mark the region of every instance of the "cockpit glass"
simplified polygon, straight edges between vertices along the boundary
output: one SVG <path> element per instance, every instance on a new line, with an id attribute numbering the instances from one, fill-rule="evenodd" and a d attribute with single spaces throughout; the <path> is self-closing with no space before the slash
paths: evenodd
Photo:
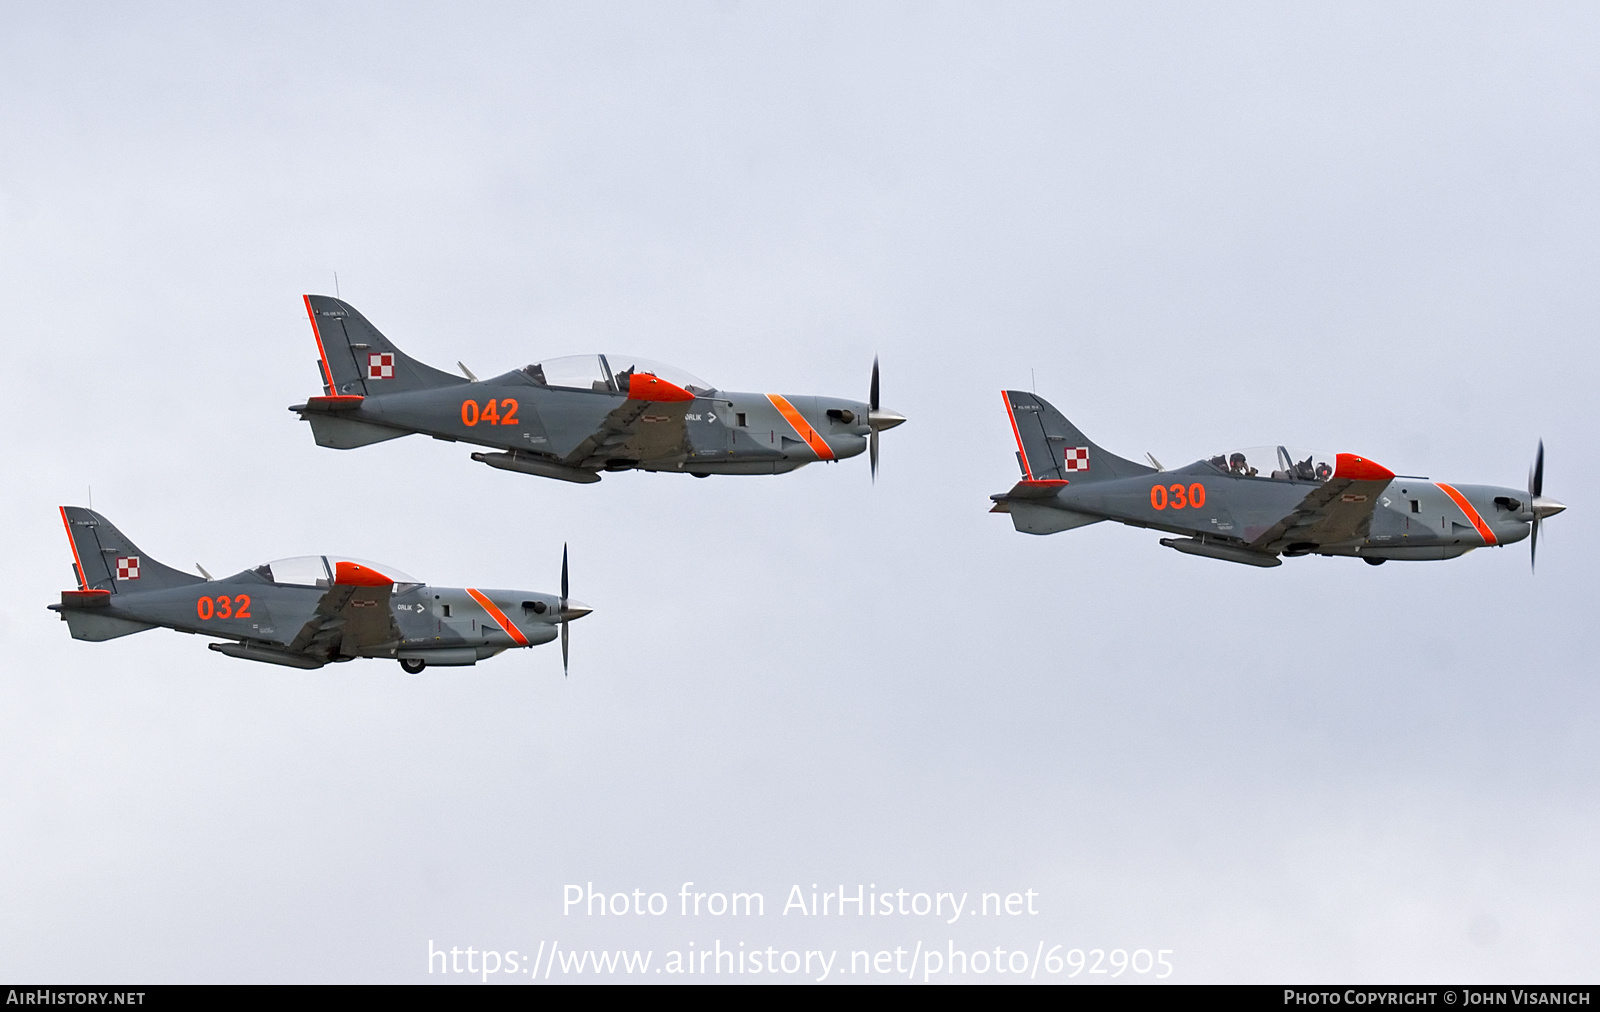
<path id="1" fill-rule="evenodd" d="M 537 381 L 551 387 L 605 391 L 612 390 L 609 374 L 606 370 L 599 355 L 580 355 L 551 359 L 529 366 L 526 371 Z"/>
<path id="2" fill-rule="evenodd" d="M 318 587 L 326 588 L 334 583 L 370 585 L 393 583 L 397 594 L 421 582 L 395 567 L 350 557 L 331 556 L 303 556 L 276 560 L 256 570 L 276 584 Z"/>
<path id="3" fill-rule="evenodd" d="M 267 570 L 266 574 L 273 583 L 308 586 L 329 586 L 332 575 L 323 556 L 302 556 L 276 560 L 263 567 Z"/>
<path id="4" fill-rule="evenodd" d="M 1225 473 L 1238 477 L 1254 477 L 1290 481 L 1324 482 L 1333 476 L 1337 467 L 1336 455 L 1302 448 L 1277 445 L 1236 450 L 1207 458 L 1207 463 Z"/>
<path id="5" fill-rule="evenodd" d="M 647 373 L 701 396 L 716 389 L 698 377 L 671 366 L 630 355 L 609 354 L 571 356 L 551 359 L 530 365 L 523 371 L 536 382 L 549 387 L 619 393 L 626 394 L 633 373 Z"/>

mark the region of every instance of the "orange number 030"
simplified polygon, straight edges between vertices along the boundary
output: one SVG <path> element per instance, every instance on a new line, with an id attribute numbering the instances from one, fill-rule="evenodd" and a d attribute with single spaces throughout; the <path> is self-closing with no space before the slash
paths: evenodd
<path id="1" fill-rule="evenodd" d="M 231 598 L 225 594 L 214 598 L 206 596 L 200 597 L 197 602 L 197 615 L 202 620 L 237 618 L 250 618 L 250 595 L 241 594 Z"/>
<path id="2" fill-rule="evenodd" d="M 518 402 L 510 397 L 497 401 L 491 398 L 480 407 L 477 401 L 469 400 L 464 401 L 461 408 L 461 421 L 468 427 L 473 427 L 480 423 L 504 425 L 517 425 Z"/>
<path id="3" fill-rule="evenodd" d="M 1152 487 L 1150 494 L 1151 505 L 1155 510 L 1191 508 L 1203 507 L 1205 500 L 1205 489 L 1202 483 L 1195 483 L 1190 485 L 1174 484 L 1170 486 L 1156 485 Z"/>

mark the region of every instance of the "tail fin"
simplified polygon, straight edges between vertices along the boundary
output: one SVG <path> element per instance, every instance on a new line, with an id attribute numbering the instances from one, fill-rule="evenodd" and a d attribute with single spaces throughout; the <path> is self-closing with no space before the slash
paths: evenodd
<path id="1" fill-rule="evenodd" d="M 99 513 L 80 507 L 62 506 L 61 514 L 71 545 L 79 590 L 100 590 L 114 593 L 168 588 L 203 582 L 203 578 L 172 569 L 147 556 Z"/>
<path id="2" fill-rule="evenodd" d="M 305 294 L 304 299 L 317 343 L 325 392 L 329 396 L 357 396 L 434 388 L 467 383 L 465 379 L 433 368 L 406 355 L 397 348 L 351 306 L 336 298 Z"/>
<path id="3" fill-rule="evenodd" d="M 1083 483 L 1155 473 L 1153 468 L 1114 455 L 1095 444 L 1049 403 L 1031 393 L 1007 390 L 1003 395 L 1019 448 L 1018 460 L 1026 481 L 1066 481 Z"/>

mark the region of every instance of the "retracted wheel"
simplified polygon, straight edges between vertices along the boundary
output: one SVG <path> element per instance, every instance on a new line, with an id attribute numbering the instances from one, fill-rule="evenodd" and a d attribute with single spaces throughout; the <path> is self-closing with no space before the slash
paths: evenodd
<path id="1" fill-rule="evenodd" d="M 1384 558 L 1378 558 L 1367 556 L 1369 557 L 1364 557 L 1364 561 L 1368 564 L 1374 566 L 1381 565 L 1388 560 Z"/>
<path id="2" fill-rule="evenodd" d="M 421 672 L 426 665 L 425 660 L 418 658 L 402 658 L 399 662 L 403 670 L 409 674 L 417 674 Z"/>

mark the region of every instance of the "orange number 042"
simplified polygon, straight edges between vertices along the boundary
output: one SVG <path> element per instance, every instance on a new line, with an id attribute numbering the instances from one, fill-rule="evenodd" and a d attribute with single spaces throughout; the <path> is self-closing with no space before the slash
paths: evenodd
<path id="1" fill-rule="evenodd" d="M 1194 483 L 1187 486 L 1180 484 L 1174 484 L 1170 486 L 1156 485 L 1152 487 L 1150 494 L 1151 505 L 1155 510 L 1191 508 L 1201 508 L 1205 502 L 1205 489 L 1202 483 Z"/>
<path id="2" fill-rule="evenodd" d="M 200 597 L 197 602 L 197 615 L 202 620 L 237 618 L 250 618 L 250 595 L 241 594 L 231 598 L 226 595 L 220 595 L 214 598 L 207 596 Z"/>
<path id="3" fill-rule="evenodd" d="M 477 401 L 469 400 L 464 401 L 461 408 L 461 421 L 468 427 L 473 427 L 480 423 L 504 425 L 517 425 L 518 402 L 510 397 L 497 401 L 491 398 L 480 407 Z"/>

